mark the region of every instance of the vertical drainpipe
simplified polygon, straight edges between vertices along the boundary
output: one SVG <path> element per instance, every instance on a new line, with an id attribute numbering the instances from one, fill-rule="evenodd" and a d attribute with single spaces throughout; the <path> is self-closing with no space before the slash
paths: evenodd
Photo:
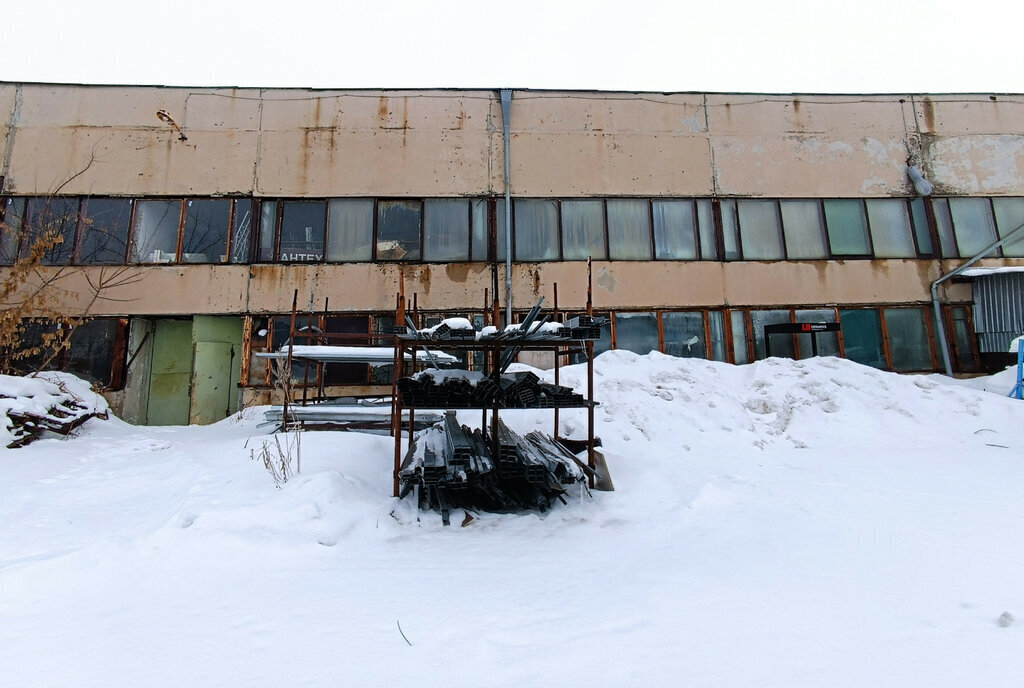
<path id="1" fill-rule="evenodd" d="M 511 193 L 510 170 L 510 106 L 512 94 L 511 89 L 501 89 L 500 93 L 503 122 L 505 194 L 505 230 L 506 252 L 506 325 L 512 324 L 512 280 L 511 276 L 512 262 L 511 220 Z"/>

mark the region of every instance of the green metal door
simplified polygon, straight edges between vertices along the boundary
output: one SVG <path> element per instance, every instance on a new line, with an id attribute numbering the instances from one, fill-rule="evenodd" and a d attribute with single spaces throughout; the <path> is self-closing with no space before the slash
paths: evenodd
<path id="1" fill-rule="evenodd" d="M 224 419 L 237 409 L 240 374 L 240 356 L 242 341 L 242 322 L 240 318 L 210 316 L 195 316 L 193 324 L 194 358 L 192 363 L 191 402 L 189 422 L 195 424 L 208 424 Z"/>
<path id="2" fill-rule="evenodd" d="M 190 395 L 189 391 L 192 363 L 192 322 L 187 320 L 157 320 L 153 330 L 153 349 L 146 419 L 146 425 L 183 425 L 189 422 Z"/>

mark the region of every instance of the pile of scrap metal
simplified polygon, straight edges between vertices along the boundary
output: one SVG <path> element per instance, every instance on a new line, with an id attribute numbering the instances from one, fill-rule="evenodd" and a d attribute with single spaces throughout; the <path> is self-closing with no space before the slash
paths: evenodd
<path id="1" fill-rule="evenodd" d="M 410 377 L 398 379 L 397 385 L 403 406 L 418 408 L 497 408 L 501 409 L 518 408 L 561 408 L 586 406 L 586 399 L 570 388 L 543 382 L 532 372 L 505 373 L 496 380 L 476 372 L 457 370 L 446 371 L 427 370 Z"/>
<path id="2" fill-rule="evenodd" d="M 449 411 L 442 422 L 416 435 L 411 442 L 399 475 L 402 487 L 400 499 L 417 490 L 421 508 L 440 510 L 444 525 L 449 525 L 451 508 L 503 512 L 536 509 L 546 512 L 556 498 L 566 504 L 564 496 L 569 486 L 579 484 L 581 490 L 586 490 L 586 479 L 589 469 L 552 437 L 535 431 L 522 437 L 510 430 L 499 420 L 497 424 L 497 456 L 494 451 L 494 438 L 483 432 L 459 425 L 454 411 Z"/>

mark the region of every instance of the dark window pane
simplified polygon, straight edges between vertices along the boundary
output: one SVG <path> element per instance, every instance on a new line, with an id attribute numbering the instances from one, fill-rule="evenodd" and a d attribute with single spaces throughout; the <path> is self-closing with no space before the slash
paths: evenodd
<path id="1" fill-rule="evenodd" d="M 712 202 L 708 199 L 700 199 L 696 201 L 700 241 L 701 257 L 704 260 L 718 260 L 718 252 L 715 237 L 715 233 Z"/>
<path id="2" fill-rule="evenodd" d="M 866 203 L 874 254 L 878 258 L 909 258 L 916 257 L 916 253 L 907 204 L 904 199 L 868 199 Z"/>
<path id="3" fill-rule="evenodd" d="M 925 310 L 921 308 L 886 308 L 884 313 L 893 368 L 897 371 L 930 370 L 934 368 L 925 320 Z"/>
<path id="4" fill-rule="evenodd" d="M 469 201 L 465 199 L 434 199 L 424 201 L 424 261 L 465 261 L 469 259 Z"/>
<path id="5" fill-rule="evenodd" d="M 824 223 L 819 202 L 815 200 L 781 200 L 780 204 L 788 259 L 822 259 L 828 256 L 824 240 Z"/>
<path id="6" fill-rule="evenodd" d="M 658 326 L 655 313 L 615 313 L 615 324 L 616 348 L 627 350 L 643 355 L 659 350 Z"/>
<path id="7" fill-rule="evenodd" d="M 67 361 L 64 369 L 89 381 L 105 386 L 110 384 L 113 365 L 113 357 L 117 333 L 117 321 L 109 319 L 91 321 L 81 324 L 72 331 Z"/>
<path id="8" fill-rule="evenodd" d="M 791 322 L 790 312 L 785 310 L 750 311 L 753 329 L 755 353 L 756 359 L 764 359 L 767 355 L 766 338 L 764 327 L 768 325 Z M 789 334 L 772 334 L 770 347 L 772 357 L 797 358 L 793 343 L 793 336 Z"/>
<path id="9" fill-rule="evenodd" d="M 1024 198 L 1014 197 L 1016 198 L 994 198 L 993 203 L 998 231 L 1000 238 L 1005 238 L 1024 223 Z M 1024 257 L 1024 229 L 1015 238 L 1002 246 L 1003 255 L 1009 257 Z"/>
<path id="10" fill-rule="evenodd" d="M 723 311 L 708 311 L 711 348 L 713 360 L 727 362 L 727 352 L 725 328 L 725 320 Z"/>
<path id="11" fill-rule="evenodd" d="M 25 204 L 25 198 L 10 198 L 0 201 L 3 212 L 2 225 L 0 225 L 0 265 L 11 265 L 16 262 L 18 255 L 18 246 L 20 238 Z"/>
<path id="12" fill-rule="evenodd" d="M 873 309 L 840 310 L 840 322 L 843 336 L 846 358 L 861 364 L 881 369 L 887 369 L 887 364 L 883 349 L 880 317 L 878 310 Z"/>
<path id="13" fill-rule="evenodd" d="M 193 200 L 186 201 L 182 261 L 186 263 L 218 263 L 227 261 L 227 243 L 231 206 L 231 201 L 227 199 Z"/>
<path id="14" fill-rule="evenodd" d="M 868 256 L 871 252 L 865 213 L 863 201 L 856 199 L 830 199 L 824 201 L 824 208 L 830 245 L 832 254 L 838 256 Z"/>
<path id="15" fill-rule="evenodd" d="M 608 233 L 610 258 L 614 260 L 652 260 L 650 205 L 647 200 L 617 200 L 607 200 Z"/>
<path id="16" fill-rule="evenodd" d="M 730 312 L 730 323 L 733 341 L 734 357 L 736 365 L 750 363 L 749 346 L 746 315 L 745 311 L 734 311 Z"/>
<path id="17" fill-rule="evenodd" d="M 996 241 L 995 225 L 988 199 L 982 198 L 950 198 L 948 201 L 958 247 L 961 256 L 966 258 L 975 256 Z M 998 250 L 989 255 L 999 255 Z"/>
<path id="18" fill-rule="evenodd" d="M 974 348 L 974 337 L 969 318 L 968 307 L 952 307 L 951 314 L 954 332 L 952 333 L 955 344 L 955 352 L 957 366 L 960 371 L 968 372 L 976 370 Z"/>
<path id="19" fill-rule="evenodd" d="M 737 202 L 740 235 L 742 244 L 742 255 L 744 260 L 779 260 L 783 258 L 783 249 L 778 215 L 775 201 L 757 200 L 741 200 Z"/>
<path id="20" fill-rule="evenodd" d="M 497 199 L 495 203 L 496 231 L 496 239 L 497 255 L 496 260 L 499 262 L 506 262 L 507 229 L 511 223 L 511 218 L 506 218 L 506 205 L 504 199 Z"/>
<path id="21" fill-rule="evenodd" d="M 740 260 L 737 220 L 736 201 L 732 199 L 723 199 L 720 203 L 725 260 Z"/>
<path id="22" fill-rule="evenodd" d="M 652 204 L 654 224 L 655 258 L 662 260 L 697 260 L 696 228 L 693 202 L 687 200 L 669 201 L 656 201 Z"/>
<path id="23" fill-rule="evenodd" d="M 277 201 L 263 201 L 261 204 L 259 238 L 258 253 L 258 260 L 265 262 L 274 260 L 275 233 L 277 220 L 277 215 L 278 205 Z"/>
<path id="24" fill-rule="evenodd" d="M 83 203 L 82 237 L 78 262 L 82 264 L 123 264 L 126 260 L 132 201 L 127 199 L 86 198 Z"/>
<path id="25" fill-rule="evenodd" d="M 279 260 L 286 262 L 315 262 L 323 260 L 324 254 L 326 219 L 326 204 L 321 201 L 312 202 L 302 201 L 284 201 L 282 207 L 279 254 Z"/>
<path id="26" fill-rule="evenodd" d="M 383 261 L 420 260 L 421 207 L 419 201 L 379 201 L 378 206 L 378 218 L 376 258 Z"/>
<path id="27" fill-rule="evenodd" d="M 604 208 L 602 200 L 566 200 L 561 202 L 562 251 L 564 260 L 584 260 L 589 257 L 599 260 L 606 258 L 604 235 Z"/>
<path id="28" fill-rule="evenodd" d="M 177 200 L 172 201 L 137 201 L 133 225 L 130 262 L 151 263 L 167 263 L 176 261 L 178 234 L 182 202 Z"/>
<path id="29" fill-rule="evenodd" d="M 324 365 L 324 384 L 337 384 L 366 385 L 370 380 L 370 366 L 364 363 L 333 363 Z M 366 314 L 356 316 L 327 316 L 325 324 L 325 328 L 328 333 L 369 333 L 370 319 Z M 358 346 L 368 343 L 364 341 L 349 341 L 337 340 L 330 343 L 341 346 Z"/>
<path id="30" fill-rule="evenodd" d="M 664 337 L 665 353 L 674 356 L 686 358 L 707 358 L 703 314 L 699 312 L 667 312 L 662 314 L 662 321 Z"/>
<path id="31" fill-rule="evenodd" d="M 234 201 L 234 208 L 231 235 L 230 254 L 230 262 L 236 264 L 247 263 L 250 259 L 250 250 L 252 239 L 252 231 L 254 224 L 253 210 L 255 203 L 250 199 L 240 199 Z"/>
<path id="32" fill-rule="evenodd" d="M 334 262 L 367 262 L 372 260 L 374 203 L 372 199 L 334 199 L 329 202 L 329 216 L 327 260 Z"/>
<path id="33" fill-rule="evenodd" d="M 812 334 L 797 334 L 798 359 L 809 358 L 813 356 L 816 342 L 818 356 L 840 356 L 838 332 L 819 332 Z M 796 323 L 836 323 L 836 312 L 832 309 L 816 309 L 814 310 L 795 310 Z"/>
<path id="34" fill-rule="evenodd" d="M 515 245 L 514 258 L 518 261 L 538 261 L 557 260 L 559 256 L 558 235 L 558 211 L 556 201 L 539 199 L 515 199 L 513 206 L 514 211 Z"/>
<path id="35" fill-rule="evenodd" d="M 927 216 L 924 199 L 916 198 L 910 201 L 911 212 L 915 237 L 917 242 L 918 250 L 921 255 L 928 256 L 934 255 L 934 248 L 931 235 L 928 224 Z"/>
<path id="36" fill-rule="evenodd" d="M 488 260 L 488 217 L 487 213 L 488 207 L 488 203 L 486 199 L 480 199 L 472 201 L 472 249 L 471 260 L 476 261 L 484 261 Z M 503 223 L 504 219 L 502 217 L 499 222 Z"/>
<path id="37" fill-rule="evenodd" d="M 44 242 L 51 246 L 43 255 L 41 263 L 45 265 L 62 265 L 70 263 L 74 249 L 75 233 L 78 222 L 79 201 L 78 197 L 33 197 L 28 199 L 22 231 L 21 255 L 27 256 L 35 242 Z"/>

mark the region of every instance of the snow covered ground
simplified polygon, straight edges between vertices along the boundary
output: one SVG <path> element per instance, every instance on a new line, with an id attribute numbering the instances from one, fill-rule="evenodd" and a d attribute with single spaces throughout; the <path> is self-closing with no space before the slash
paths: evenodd
<path id="1" fill-rule="evenodd" d="M 302 438 L 302 473 L 279 489 L 249 451 L 263 442 L 258 409 L 209 427 L 148 428 L 92 419 L 73 440 L 47 439 L 18 450 L 0 450 L 0 687 L 437 686 L 1020 686 L 1024 657 L 1024 403 L 1006 398 L 1013 375 L 999 376 L 992 393 L 936 376 L 896 376 L 832 357 L 799 362 L 771 358 L 745 367 L 612 350 L 596 359 L 597 421 L 617 491 L 577 497 L 546 515 L 480 515 L 467 527 L 443 528 L 437 514 L 416 512 L 390 498 L 393 445 L 388 437 L 351 433 L 306 433 Z M 504 415 L 515 430 L 551 429 L 549 412 L 511 411 Z M 563 433 L 584 432 L 582 411 L 562 412 Z M 582 387 L 583 369 L 563 369 L 562 383 Z"/>

